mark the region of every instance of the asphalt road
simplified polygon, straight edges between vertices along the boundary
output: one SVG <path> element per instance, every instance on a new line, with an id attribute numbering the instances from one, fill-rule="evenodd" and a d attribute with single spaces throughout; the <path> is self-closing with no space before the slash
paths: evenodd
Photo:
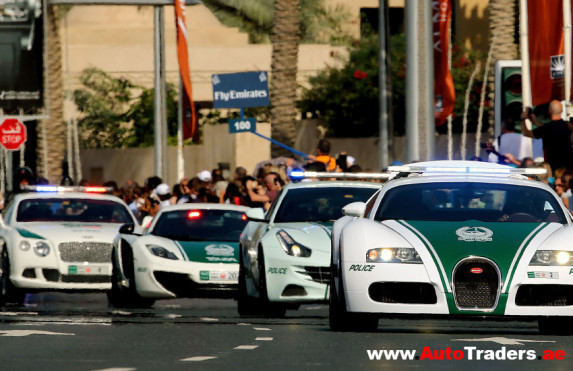
<path id="1" fill-rule="evenodd" d="M 304 305 L 297 311 L 288 311 L 285 319 L 244 318 L 238 317 L 235 301 L 230 299 L 184 299 L 160 301 L 150 310 L 132 310 L 109 308 L 104 294 L 45 294 L 28 295 L 25 307 L 8 307 L 0 310 L 0 370 L 273 370 L 356 370 L 395 369 L 542 370 L 569 370 L 573 368 L 573 336 L 540 336 L 536 323 L 481 320 L 462 321 L 426 319 L 422 320 L 394 319 L 381 320 L 377 331 L 370 333 L 337 333 L 329 330 L 327 305 Z"/>

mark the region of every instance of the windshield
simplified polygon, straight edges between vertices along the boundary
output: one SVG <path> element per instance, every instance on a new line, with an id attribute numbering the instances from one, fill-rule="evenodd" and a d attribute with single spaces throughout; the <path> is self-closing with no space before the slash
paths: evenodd
<path id="1" fill-rule="evenodd" d="M 85 222 L 110 223 L 133 223 L 133 219 L 129 216 L 129 210 L 124 206 L 117 202 L 109 200 L 72 198 L 39 198 L 22 200 L 19 204 L 16 218 L 18 222 L 60 222 L 64 221 Z"/>
<path id="2" fill-rule="evenodd" d="M 281 201 L 274 222 L 309 222 L 332 221 L 342 217 L 342 208 L 348 204 L 354 202 L 365 202 L 376 192 L 378 188 L 355 187 L 346 187 L 335 186 L 331 187 L 300 188 L 289 190 Z"/>
<path id="3" fill-rule="evenodd" d="M 549 192 L 540 188 L 501 184 L 460 182 L 456 183 L 445 182 L 408 185 L 392 188 L 386 193 L 375 215 L 376 220 L 398 219 L 405 220 L 444 221 L 456 221 L 477 220 L 487 222 L 557 222 L 563 224 L 568 223 L 556 198 Z"/>
<path id="4" fill-rule="evenodd" d="M 162 213 L 150 233 L 150 234 L 180 241 L 207 241 L 238 242 L 242 231 L 247 223 L 246 216 L 243 211 L 225 210 L 216 210 L 199 209 L 195 210 L 177 210 Z"/>

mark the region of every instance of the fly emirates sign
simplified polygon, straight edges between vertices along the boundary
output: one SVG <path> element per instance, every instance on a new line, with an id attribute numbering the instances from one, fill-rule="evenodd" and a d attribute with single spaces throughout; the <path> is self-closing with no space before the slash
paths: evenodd
<path id="1" fill-rule="evenodd" d="M 213 93 L 213 107 L 217 109 L 224 108 L 260 107 L 269 105 L 268 77 L 267 72 L 263 71 L 257 72 L 246 72 L 226 74 L 218 74 L 212 75 Z"/>

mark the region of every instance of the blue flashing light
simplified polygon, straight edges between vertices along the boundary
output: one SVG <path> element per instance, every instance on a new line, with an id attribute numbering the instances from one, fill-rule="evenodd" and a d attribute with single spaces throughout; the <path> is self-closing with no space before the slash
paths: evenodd
<path id="1" fill-rule="evenodd" d="M 292 182 L 298 182 L 305 178 L 304 170 L 298 169 L 293 169 L 289 174 L 289 178 L 290 178 Z"/>
<path id="2" fill-rule="evenodd" d="M 35 190 L 38 192 L 58 192 L 59 188 L 58 186 L 42 185 L 38 185 L 40 186 L 35 186 Z"/>

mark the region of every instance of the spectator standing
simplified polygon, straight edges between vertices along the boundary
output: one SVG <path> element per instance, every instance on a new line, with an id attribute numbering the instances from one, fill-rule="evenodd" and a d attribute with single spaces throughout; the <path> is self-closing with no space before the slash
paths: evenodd
<path id="1" fill-rule="evenodd" d="M 556 192 L 559 196 L 566 207 L 569 211 L 569 201 L 566 195 L 564 190 L 565 188 L 563 178 L 560 177 L 555 179 L 554 188 Z"/>
<path id="2" fill-rule="evenodd" d="M 309 155 L 309 161 L 316 161 L 324 163 L 326 166 L 326 171 L 335 171 L 337 166 L 335 158 L 330 156 L 331 147 L 331 143 L 325 139 L 321 139 L 318 143 L 316 150 L 316 156 L 313 155 Z"/>
<path id="3" fill-rule="evenodd" d="M 553 171 L 562 168 L 573 170 L 573 149 L 571 139 L 571 131 L 570 124 L 561 119 L 563 108 L 561 102 L 557 100 L 552 100 L 549 105 L 549 114 L 552 121 L 547 124 L 543 124 L 537 121 L 536 117 L 529 107 L 521 116 L 521 128 L 523 135 L 532 138 L 542 138 L 545 157 L 545 161 L 549 163 Z M 528 129 L 524 122 L 527 118 L 538 127 L 532 130 Z"/>

